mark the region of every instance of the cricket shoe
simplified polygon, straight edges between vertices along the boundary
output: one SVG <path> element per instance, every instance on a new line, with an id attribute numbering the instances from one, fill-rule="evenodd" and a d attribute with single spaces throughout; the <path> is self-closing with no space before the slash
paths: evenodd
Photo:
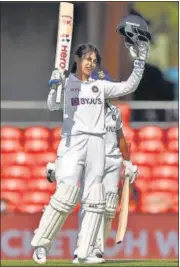
<path id="1" fill-rule="evenodd" d="M 87 258 L 83 259 L 78 258 L 75 254 L 73 261 L 71 262 L 75 264 L 82 263 L 90 264 L 99 263 L 104 263 L 105 261 L 105 260 L 102 255 L 99 255 L 99 254 L 95 256 L 88 256 Z"/>
<path id="2" fill-rule="evenodd" d="M 78 258 L 77 255 L 74 255 L 74 259 L 73 259 L 72 263 L 76 264 L 80 263 Z"/>
<path id="3" fill-rule="evenodd" d="M 39 247 L 35 248 L 33 255 L 33 259 L 36 263 L 41 264 L 45 264 L 46 262 L 46 251 L 44 247 Z"/>

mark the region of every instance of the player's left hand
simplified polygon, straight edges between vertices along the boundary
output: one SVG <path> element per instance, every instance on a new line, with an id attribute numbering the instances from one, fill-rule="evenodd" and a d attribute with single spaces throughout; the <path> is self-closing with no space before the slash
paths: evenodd
<path id="1" fill-rule="evenodd" d="M 49 162 L 46 166 L 46 174 L 47 180 L 51 183 L 53 183 L 55 179 L 55 163 L 53 163 Z"/>
<path id="2" fill-rule="evenodd" d="M 135 59 L 140 60 L 146 62 L 148 61 L 149 55 L 149 42 L 141 41 L 140 42 L 139 40 L 138 45 L 129 45 L 129 49 L 131 56 Z"/>
<path id="3" fill-rule="evenodd" d="M 128 176 L 130 180 L 130 184 L 132 184 L 136 178 L 138 174 L 138 168 L 135 164 L 134 166 L 131 161 L 123 161 L 123 163 L 125 167 L 124 175 L 124 179 L 126 179 Z"/>
<path id="4" fill-rule="evenodd" d="M 141 41 L 139 41 L 138 44 L 138 59 L 142 60 L 143 61 L 147 62 L 149 57 L 149 47 L 150 49 L 149 44 L 149 42 Z"/>

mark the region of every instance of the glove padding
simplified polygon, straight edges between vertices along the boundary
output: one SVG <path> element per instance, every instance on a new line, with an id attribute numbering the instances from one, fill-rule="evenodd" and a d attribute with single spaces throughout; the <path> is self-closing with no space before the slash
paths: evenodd
<path id="1" fill-rule="evenodd" d="M 137 45 L 134 45 L 130 44 L 129 43 L 128 48 L 132 57 L 138 60 L 140 60 L 146 62 L 148 61 L 149 55 L 149 42 L 141 41 L 139 41 Z"/>
<path id="2" fill-rule="evenodd" d="M 128 176 L 129 177 L 130 183 L 131 184 L 133 183 L 136 178 L 138 174 L 138 168 L 135 164 L 134 166 L 131 161 L 123 161 L 124 166 L 125 166 L 124 174 L 124 178 L 125 180 Z"/>
<path id="3" fill-rule="evenodd" d="M 130 48 L 129 49 L 132 56 L 135 57 L 134 66 L 135 69 L 140 70 L 144 70 L 145 66 L 145 64 L 148 60 L 149 54 L 149 44 L 148 42 L 140 41 L 138 42 L 138 46 L 130 46 Z"/>
<path id="4" fill-rule="evenodd" d="M 146 62 L 148 61 L 149 55 L 149 42 L 141 41 L 138 43 L 138 59 L 142 60 Z"/>
<path id="5" fill-rule="evenodd" d="M 58 69 L 54 69 L 52 72 L 51 77 L 49 81 L 49 83 L 50 89 L 54 89 L 56 90 L 61 83 L 63 87 L 64 87 L 65 82 L 66 78 L 64 73 L 60 72 Z"/>
<path id="6" fill-rule="evenodd" d="M 46 166 L 46 174 L 47 180 L 51 183 L 53 183 L 55 179 L 55 163 L 53 163 L 49 162 Z"/>

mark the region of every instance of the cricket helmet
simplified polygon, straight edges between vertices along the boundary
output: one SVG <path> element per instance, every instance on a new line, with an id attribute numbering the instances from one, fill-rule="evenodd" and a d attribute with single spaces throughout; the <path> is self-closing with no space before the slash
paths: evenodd
<path id="1" fill-rule="evenodd" d="M 129 15 L 126 17 L 117 25 L 116 30 L 118 32 L 122 35 L 125 36 L 125 41 L 132 44 L 135 43 L 137 43 L 138 41 L 142 41 L 149 42 L 147 41 L 151 40 L 151 35 L 149 32 L 148 26 L 146 22 L 142 17 L 135 15 Z"/>

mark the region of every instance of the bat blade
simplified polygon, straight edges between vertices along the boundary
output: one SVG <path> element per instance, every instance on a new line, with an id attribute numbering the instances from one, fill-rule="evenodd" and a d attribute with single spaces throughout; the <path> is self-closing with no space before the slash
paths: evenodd
<path id="1" fill-rule="evenodd" d="M 127 226 L 128 219 L 129 205 L 129 178 L 126 178 L 124 182 L 123 187 L 121 199 L 121 203 L 119 217 L 118 228 L 116 236 L 116 243 L 118 244 L 122 242 L 123 241 Z"/>
<path id="2" fill-rule="evenodd" d="M 68 71 L 69 67 L 70 55 L 73 29 L 74 9 L 74 5 L 70 3 L 65 2 L 61 2 L 59 6 L 59 14 L 58 27 L 57 44 L 56 49 L 55 68 L 56 68 L 60 70 L 60 72 L 65 73 L 63 72 Z M 57 90 L 56 103 L 61 103 L 62 85 L 60 85 Z"/>
<path id="3" fill-rule="evenodd" d="M 71 47 L 73 28 L 73 24 L 74 14 L 73 16 L 74 9 L 74 5 L 70 3 L 65 2 L 61 2 L 59 8 L 59 14 L 58 29 L 57 44 L 56 49 L 55 68 L 57 68 L 62 72 L 63 72 L 69 68 L 69 63 Z"/>

